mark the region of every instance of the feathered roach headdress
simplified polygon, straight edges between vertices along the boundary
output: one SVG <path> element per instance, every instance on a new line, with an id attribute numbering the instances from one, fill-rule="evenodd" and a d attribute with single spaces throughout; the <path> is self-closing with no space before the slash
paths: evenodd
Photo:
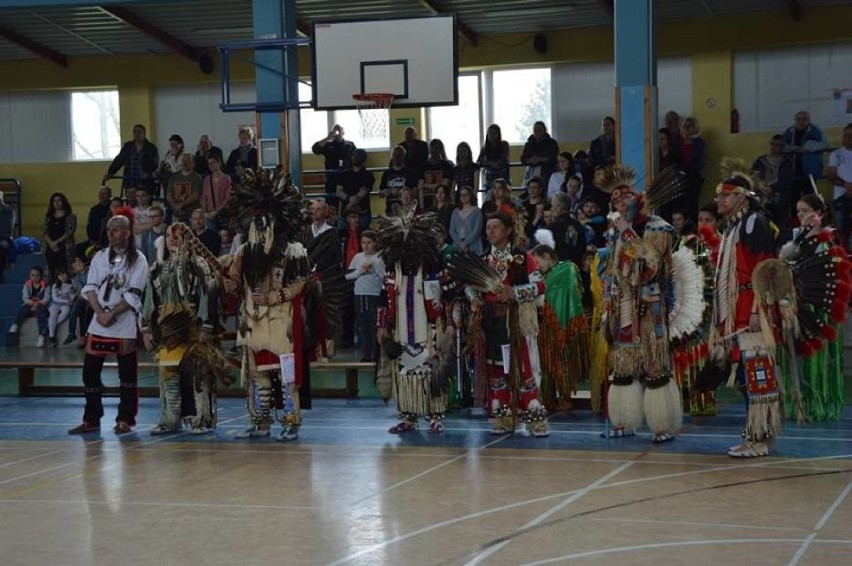
<path id="1" fill-rule="evenodd" d="M 635 193 L 634 184 L 636 175 L 635 168 L 615 165 L 612 165 L 600 168 L 595 172 L 594 185 L 615 199 L 624 192 Z"/>
<path id="2" fill-rule="evenodd" d="M 744 193 L 750 196 L 755 196 L 757 191 L 764 191 L 763 186 L 756 175 L 747 168 L 744 160 L 738 158 L 722 157 L 720 164 L 720 170 L 723 181 L 717 186 L 716 190 L 717 194 L 725 192 L 732 193 Z"/>
<path id="3" fill-rule="evenodd" d="M 401 214 L 387 217 L 379 217 L 377 221 L 379 228 L 377 235 L 377 241 L 380 254 L 385 265 L 389 268 L 396 263 L 400 263 L 405 274 L 415 273 L 422 264 L 424 273 L 436 272 L 441 266 L 441 254 L 437 244 L 440 234 L 438 227 L 439 223 L 437 215 L 433 213 L 425 213 L 406 220 Z"/>
<path id="4" fill-rule="evenodd" d="M 249 247 L 243 258 L 243 271 L 247 277 L 247 283 L 253 286 L 255 282 L 269 274 L 276 258 L 276 253 L 284 253 L 289 243 L 299 240 L 304 220 L 301 213 L 302 197 L 290 176 L 279 167 L 273 170 L 245 171 L 237 184 L 232 186 L 230 199 L 220 214 L 231 230 L 243 234 Z"/>
<path id="5" fill-rule="evenodd" d="M 636 195 L 641 204 L 640 215 L 647 217 L 666 204 L 681 196 L 687 188 L 685 174 L 673 167 L 666 168 L 645 188 L 644 193 L 639 194 L 634 187 L 635 179 L 635 170 L 631 167 L 613 165 L 598 169 L 595 174 L 594 184 L 603 191 L 611 195 L 613 201 L 625 193 L 631 193 Z"/>

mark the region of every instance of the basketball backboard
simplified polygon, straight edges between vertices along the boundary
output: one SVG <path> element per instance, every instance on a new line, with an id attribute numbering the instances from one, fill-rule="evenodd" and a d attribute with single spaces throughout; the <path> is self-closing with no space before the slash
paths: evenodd
<path id="1" fill-rule="evenodd" d="M 362 21 L 342 21 L 314 24 L 312 55 L 313 91 L 312 106 L 320 110 L 354 108 L 353 94 L 376 93 L 390 93 L 395 95 L 394 107 L 418 107 L 457 104 L 458 51 L 455 15 L 448 14 L 421 18 L 404 18 Z"/>

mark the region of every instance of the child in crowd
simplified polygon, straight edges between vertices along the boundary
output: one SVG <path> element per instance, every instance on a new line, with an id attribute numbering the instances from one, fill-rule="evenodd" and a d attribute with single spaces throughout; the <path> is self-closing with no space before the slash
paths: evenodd
<path id="1" fill-rule="evenodd" d="M 80 336 L 84 336 L 89 322 L 91 318 L 92 312 L 87 300 L 81 293 L 82 289 L 86 284 L 88 275 L 88 267 L 82 258 L 77 257 L 73 260 L 71 265 L 73 273 L 72 281 L 71 281 L 75 294 L 75 298 L 71 305 L 68 321 L 68 334 L 66 338 L 63 342 L 63 345 L 68 345 L 77 339 L 77 328 L 79 323 L 80 329 Z"/>
<path id="2" fill-rule="evenodd" d="M 349 271 L 346 275 L 346 279 L 355 281 L 354 292 L 355 296 L 357 325 L 359 340 L 362 350 L 362 362 L 372 362 L 378 360 L 379 348 L 376 339 L 376 318 L 379 296 L 383 289 L 385 271 L 385 267 L 380 257 L 377 253 L 377 234 L 371 230 L 365 230 L 361 236 L 361 244 L 363 251 L 356 254 L 349 265 Z"/>
<path id="3" fill-rule="evenodd" d="M 76 301 L 76 291 L 68 273 L 65 269 L 56 272 L 56 279 L 54 283 L 51 287 L 51 296 L 50 303 L 48 307 L 48 347 L 53 348 L 57 346 L 56 330 L 58 326 L 68 318 L 72 304 Z"/>
<path id="4" fill-rule="evenodd" d="M 37 319 L 39 332 L 37 347 L 43 347 L 45 342 L 45 336 L 47 329 L 47 304 L 50 299 L 42 267 L 36 266 L 30 270 L 29 279 L 24 283 L 22 293 L 23 303 L 14 322 L 9 329 L 9 333 L 18 333 L 21 325 L 28 316 L 34 315 Z"/>

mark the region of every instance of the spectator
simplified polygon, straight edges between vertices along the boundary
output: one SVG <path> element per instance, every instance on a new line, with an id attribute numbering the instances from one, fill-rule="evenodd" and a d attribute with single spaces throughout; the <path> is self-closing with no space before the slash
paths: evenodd
<path id="1" fill-rule="evenodd" d="M 575 172 L 583 177 L 583 185 L 593 187 L 594 185 L 593 180 L 595 171 L 592 165 L 587 151 L 581 149 L 576 151 L 573 156 L 574 160 L 574 166 Z"/>
<path id="2" fill-rule="evenodd" d="M 493 179 L 492 186 L 491 197 L 483 204 L 482 209 L 483 215 L 486 217 L 498 211 L 505 206 L 510 207 L 512 215 L 516 214 L 518 207 L 512 198 L 512 189 L 508 181 L 502 178 Z"/>
<path id="3" fill-rule="evenodd" d="M 222 242 L 222 246 L 220 251 L 221 255 L 231 254 L 231 250 L 234 240 L 234 233 L 227 229 L 224 228 L 219 230 L 219 234 Z"/>
<path id="4" fill-rule="evenodd" d="M 681 116 L 676 111 L 669 111 L 664 115 L 665 127 L 671 135 L 670 146 L 679 153 L 680 153 L 684 138 L 681 130 L 682 124 Z"/>
<path id="5" fill-rule="evenodd" d="M 688 117 L 683 120 L 682 132 L 684 138 L 682 148 L 683 169 L 686 174 L 687 189 L 683 203 L 683 207 L 691 219 L 697 219 L 699 196 L 705 180 L 705 169 L 707 157 L 707 148 L 705 140 L 701 137 L 698 121 L 693 117 Z"/>
<path id="6" fill-rule="evenodd" d="M 404 133 L 404 141 L 399 144 L 406 150 L 406 166 L 410 169 L 417 175 L 418 179 L 422 179 L 425 173 L 427 161 L 429 157 L 429 146 L 425 141 L 418 139 L 418 132 L 414 127 L 410 126 L 405 128 Z"/>
<path id="7" fill-rule="evenodd" d="M 568 152 L 561 152 L 557 158 L 557 170 L 552 173 L 547 184 L 547 191 L 546 195 L 548 199 L 561 190 L 567 179 L 575 173 L 575 162 L 573 156 Z"/>
<path id="8" fill-rule="evenodd" d="M 213 230 L 218 230 L 219 226 L 217 216 L 222 209 L 227 203 L 230 198 L 231 182 L 231 178 L 222 171 L 222 165 L 221 158 L 216 155 L 211 155 L 208 160 L 208 170 L 211 172 L 203 179 L 202 198 L 202 206 L 208 227 Z"/>
<path id="9" fill-rule="evenodd" d="M 71 260 L 74 256 L 75 247 L 74 236 L 77 225 L 76 217 L 73 213 L 70 204 L 64 194 L 58 192 L 51 195 L 50 200 L 45 216 L 42 235 L 45 245 L 45 257 L 48 273 L 48 279 L 52 279 L 57 272 L 69 270 Z"/>
<path id="10" fill-rule="evenodd" d="M 76 251 L 76 255 L 80 257 L 90 257 L 97 251 L 107 245 L 106 224 L 108 219 L 111 215 L 110 210 L 110 200 L 112 197 L 111 189 L 107 186 L 101 186 L 98 192 L 98 203 L 91 207 L 89 212 L 86 226 L 87 240 L 79 245 Z"/>
<path id="11" fill-rule="evenodd" d="M 591 232 L 591 244 L 596 248 L 600 248 L 606 246 L 606 240 L 607 218 L 600 212 L 600 207 L 596 199 L 592 196 L 588 194 L 583 200 L 577 211 L 577 219 L 587 230 Z"/>
<path id="12" fill-rule="evenodd" d="M 442 186 L 448 189 L 452 186 L 454 173 L 454 164 L 448 160 L 446 154 L 443 142 L 437 138 L 430 141 L 428 148 L 429 152 L 425 167 L 424 178 L 420 192 L 419 198 L 424 209 L 431 209 L 435 192 L 438 186 Z"/>
<path id="13" fill-rule="evenodd" d="M 182 157 L 185 153 L 185 146 L 183 138 L 177 134 L 172 134 L 169 139 L 169 147 L 158 169 L 158 176 L 162 187 L 168 187 L 170 176 L 181 170 L 181 161 Z"/>
<path id="14" fill-rule="evenodd" d="M 362 149 L 355 149 L 351 156 L 351 166 L 339 175 L 336 190 L 336 195 L 340 199 L 341 207 L 344 211 L 352 207 L 359 211 L 361 230 L 365 229 L 369 226 L 371 219 L 370 193 L 375 183 L 375 175 L 366 168 L 367 152 Z M 344 229 L 342 222 L 337 228 Z"/>
<path id="15" fill-rule="evenodd" d="M 361 223 L 361 212 L 356 206 L 351 206 L 341 215 L 346 223 L 345 228 L 339 230 L 344 259 L 344 265 L 349 265 L 356 254 L 361 251 L 360 242 L 361 234 L 363 230 Z"/>
<path id="16" fill-rule="evenodd" d="M 581 176 L 574 174 L 565 181 L 559 192 L 565 193 L 569 197 L 570 205 L 570 210 L 573 212 L 579 207 L 582 201 L 583 182 Z"/>
<path id="17" fill-rule="evenodd" d="M 453 182 L 451 189 L 457 192 L 460 187 L 478 187 L 479 165 L 473 161 L 472 149 L 467 142 L 460 142 L 457 146 L 456 150 L 455 165 L 453 171 Z"/>
<path id="18" fill-rule="evenodd" d="M 554 219 L 552 208 L 549 202 L 544 207 L 544 211 L 543 215 L 545 227 L 548 229 L 552 226 Z"/>
<path id="19" fill-rule="evenodd" d="M 124 143 L 119 153 L 114 159 L 103 176 L 102 183 L 104 183 L 115 175 L 123 167 L 122 193 L 126 195 L 129 188 L 146 187 L 153 193 L 155 189 L 155 177 L 159 164 L 159 155 L 156 146 L 147 140 L 145 126 L 136 123 L 133 127 L 133 140 Z"/>
<path id="20" fill-rule="evenodd" d="M 222 243 L 221 238 L 218 232 L 210 229 L 207 225 L 207 222 L 204 213 L 201 209 L 194 209 L 191 215 L 191 222 L 192 228 L 196 236 L 214 256 L 219 256 L 221 251 Z"/>
<path id="21" fill-rule="evenodd" d="M 141 240 L 141 235 L 146 231 L 151 229 L 152 225 L 152 221 L 150 217 L 152 210 L 150 202 L 151 197 L 146 189 L 138 189 L 135 191 L 137 206 L 133 208 L 134 220 L 134 230 L 137 246 L 138 247 Z"/>
<path id="22" fill-rule="evenodd" d="M 15 258 L 15 250 L 13 242 L 14 229 L 17 223 L 16 214 L 13 208 L 7 205 L 4 199 L 4 194 L 0 190 L 0 283 L 3 283 L 5 279 L 5 270 L 14 266 Z"/>
<path id="23" fill-rule="evenodd" d="M 492 124 L 488 127 L 485 140 L 477 161 L 480 167 L 485 169 L 485 180 L 484 187 L 486 191 L 490 192 L 492 183 L 497 179 L 510 180 L 509 161 L 509 144 L 502 139 L 502 135 L 500 127 L 496 124 Z M 486 199 L 490 198 L 490 194 L 486 194 Z"/>
<path id="24" fill-rule="evenodd" d="M 391 163 L 389 167 L 382 175 L 379 187 L 379 196 L 385 199 L 385 214 L 389 216 L 393 214 L 393 209 L 395 205 L 399 204 L 400 198 L 399 194 L 401 189 L 406 186 L 410 188 L 418 186 L 419 178 L 411 169 L 406 166 L 406 150 L 401 146 L 397 146 L 393 148 L 391 155 Z"/>
<path id="25" fill-rule="evenodd" d="M 551 207 L 554 218 L 550 228 L 553 234 L 556 253 L 560 261 L 570 260 L 577 266 L 581 266 L 583 253 L 586 247 L 586 231 L 570 210 L 570 201 L 566 193 L 558 193 L 551 198 Z"/>
<path id="26" fill-rule="evenodd" d="M 194 156 L 184 153 L 180 161 L 180 170 L 171 176 L 166 194 L 166 199 L 174 221 L 188 223 L 192 211 L 200 207 L 200 202 L 203 180 L 194 170 Z"/>
<path id="27" fill-rule="evenodd" d="M 814 192 L 808 177 L 812 175 L 816 180 L 822 177 L 823 160 L 822 153 L 828 146 L 826 139 L 820 129 L 811 123 L 810 116 L 807 111 L 798 111 L 794 117 L 794 124 L 784 132 L 783 137 L 786 144 L 784 152 L 792 154 L 794 161 L 794 182 L 792 199 L 793 207 L 802 195 Z"/>
<path id="28" fill-rule="evenodd" d="M 688 217 L 686 211 L 682 210 L 675 210 L 671 216 L 671 224 L 675 231 L 678 237 L 684 236 L 684 229 L 688 221 Z"/>
<path id="29" fill-rule="evenodd" d="M 57 348 L 56 328 L 68 318 L 72 304 L 76 298 L 76 293 L 67 271 L 60 271 L 56 273 L 55 281 L 50 288 L 50 302 L 48 308 L 48 347 L 53 348 Z"/>
<path id="30" fill-rule="evenodd" d="M 399 199 L 400 215 L 404 218 L 410 220 L 422 212 L 422 208 L 420 206 L 418 200 L 414 196 L 414 190 L 410 187 L 406 186 L 399 190 Z"/>
<path id="31" fill-rule="evenodd" d="M 436 213 L 440 224 L 444 229 L 448 234 L 450 222 L 455 206 L 449 196 L 449 189 L 443 185 L 438 185 L 435 191 L 433 204 L 430 211 Z M 448 237 L 449 241 L 448 243 L 452 243 L 452 239 Z"/>
<path id="32" fill-rule="evenodd" d="M 116 211 L 120 208 L 124 206 L 122 199 L 118 197 L 111 197 L 109 203 L 109 214 L 107 219 L 107 223 L 110 217 L 115 215 Z"/>
<path id="33" fill-rule="evenodd" d="M 140 234 L 138 245 L 138 249 L 143 253 L 149 265 L 156 261 L 157 257 L 156 240 L 160 237 L 164 235 L 166 227 L 165 220 L 165 209 L 160 203 L 156 203 L 150 207 L 149 218 L 151 225 L 149 229 Z"/>
<path id="34" fill-rule="evenodd" d="M 613 117 L 607 116 L 601 121 L 601 135 L 591 141 L 589 152 L 590 164 L 593 171 L 599 167 L 614 164 L 616 160 L 615 121 Z"/>
<path id="35" fill-rule="evenodd" d="M 531 242 L 536 229 L 543 227 L 544 220 L 543 217 L 546 199 L 543 195 L 542 180 L 538 177 L 533 177 L 526 182 L 526 191 L 520 200 L 525 211 L 526 218 L 525 233 Z"/>
<path id="36" fill-rule="evenodd" d="M 80 335 L 83 337 L 93 314 L 86 298 L 82 296 L 82 289 L 86 284 L 88 273 L 88 267 L 85 262 L 81 257 L 76 257 L 72 262 L 72 272 L 73 274 L 71 282 L 73 287 L 75 299 L 72 303 L 68 320 L 68 334 L 62 345 L 68 345 L 75 341 L 78 335 L 77 332 L 79 325 Z"/>
<path id="37" fill-rule="evenodd" d="M 536 121 L 533 126 L 533 133 L 528 138 L 524 146 L 521 156 L 521 162 L 526 166 L 525 181 L 534 177 L 539 177 L 544 186 L 548 186 L 548 192 L 550 175 L 557 169 L 557 159 L 559 155 L 559 145 L 549 134 L 543 121 Z"/>
<path id="38" fill-rule="evenodd" d="M 458 190 L 459 204 L 452 214 L 448 233 L 454 244 L 463 252 L 470 251 L 478 256 L 483 254 L 482 239 L 483 227 L 482 212 L 476 205 L 473 198 L 474 192 L 471 186 L 464 185 Z"/>
<path id="39" fill-rule="evenodd" d="M 678 169 L 682 169 L 682 158 L 680 152 L 680 148 L 682 145 L 682 136 L 680 141 L 676 146 L 672 132 L 668 127 L 659 129 L 658 136 L 658 172 L 670 167 Z"/>
<path id="40" fill-rule="evenodd" d="M 718 234 L 722 221 L 722 215 L 719 213 L 717 204 L 714 200 L 701 206 L 698 216 L 698 226 L 707 225 L 711 228 L 714 234 Z"/>
<path id="41" fill-rule="evenodd" d="M 194 169 L 202 178 L 210 175 L 211 171 L 209 165 L 209 159 L 214 156 L 219 158 L 220 168 L 224 161 L 223 151 L 218 147 L 214 145 L 211 136 L 204 134 L 200 136 L 194 158 L 195 164 Z"/>
<path id="42" fill-rule="evenodd" d="M 362 351 L 362 362 L 374 362 L 378 360 L 379 351 L 376 336 L 376 320 L 379 298 L 384 286 L 385 267 L 377 251 L 376 233 L 368 229 L 361 235 L 361 244 L 363 251 L 355 255 L 348 265 L 349 271 L 346 275 L 346 279 L 355 281 L 354 291 L 356 310 L 357 329 L 359 341 Z"/>
<path id="43" fill-rule="evenodd" d="M 350 168 L 356 145 L 350 141 L 344 139 L 345 132 L 342 126 L 335 124 L 327 136 L 313 144 L 312 149 L 313 154 L 324 156 L 325 182 L 325 189 L 330 205 L 337 207 L 337 200 L 334 196 L 340 183 L 340 174 Z M 362 164 L 366 162 L 366 158 Z"/>
<path id="44" fill-rule="evenodd" d="M 852 196 L 852 123 L 848 123 L 844 128 L 842 132 L 842 146 L 830 153 L 827 171 L 827 177 L 834 184 L 833 195 L 833 199 L 837 199 L 845 196 Z"/>
<path id="45" fill-rule="evenodd" d="M 788 233 L 790 213 L 796 202 L 792 200 L 794 176 L 794 163 L 790 156 L 784 153 L 785 141 L 781 135 L 773 135 L 769 142 L 769 151 L 757 159 L 753 164 L 751 170 L 757 173 L 765 186 L 766 196 L 765 206 L 772 220 L 779 228 L 781 240 L 785 241 Z"/>
<path id="46" fill-rule="evenodd" d="M 9 334 L 17 334 L 23 322 L 28 316 L 35 316 L 38 324 L 38 332 L 37 347 L 42 348 L 45 343 L 45 335 L 47 331 L 47 304 L 50 298 L 42 267 L 34 266 L 29 273 L 29 279 L 25 282 L 22 292 L 23 303 L 18 312 L 15 321 L 9 328 Z"/>
<path id="47" fill-rule="evenodd" d="M 316 239 L 327 231 L 333 229 L 329 221 L 331 217 L 330 207 L 325 199 L 316 199 L 310 203 L 310 211 L 311 223 L 309 227 L 307 238 L 307 244 L 309 245 Z"/>
<path id="48" fill-rule="evenodd" d="M 233 182 L 238 183 L 245 169 L 256 170 L 258 163 L 257 150 L 253 143 L 253 133 L 251 129 L 247 128 L 241 128 L 238 133 L 239 145 L 230 152 L 224 171 L 230 176 Z"/>

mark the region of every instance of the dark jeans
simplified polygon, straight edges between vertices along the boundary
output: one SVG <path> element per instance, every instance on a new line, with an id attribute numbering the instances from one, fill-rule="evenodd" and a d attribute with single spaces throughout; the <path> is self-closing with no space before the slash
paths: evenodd
<path id="1" fill-rule="evenodd" d="M 68 334 L 81 336 L 85 335 L 88 325 L 91 320 L 93 313 L 88 303 L 85 299 L 77 299 L 72 306 L 68 321 Z"/>
<path id="2" fill-rule="evenodd" d="M 371 360 L 377 360 L 379 354 L 376 336 L 377 309 L 379 297 L 371 295 L 355 295 L 356 316 L 358 333 L 360 344 L 362 351 L 362 357 Z"/>
<path id="3" fill-rule="evenodd" d="M 120 384 L 120 400 L 116 422 L 122 421 L 131 426 L 136 425 L 136 417 L 138 410 L 138 376 L 137 353 L 133 353 L 117 356 L 118 369 Z M 83 379 L 86 403 L 83 419 L 86 423 L 95 426 L 100 424 L 100 420 L 104 413 L 102 401 L 103 387 L 101 376 L 105 357 L 92 355 L 88 353 L 84 357 L 83 372 Z"/>
<path id="4" fill-rule="evenodd" d="M 38 325 L 39 335 L 47 335 L 47 328 L 48 310 L 46 305 L 41 305 L 35 310 L 34 315 L 37 319 Z M 20 308 L 15 319 L 15 323 L 20 327 L 24 320 L 33 313 L 28 304 L 24 304 Z"/>

